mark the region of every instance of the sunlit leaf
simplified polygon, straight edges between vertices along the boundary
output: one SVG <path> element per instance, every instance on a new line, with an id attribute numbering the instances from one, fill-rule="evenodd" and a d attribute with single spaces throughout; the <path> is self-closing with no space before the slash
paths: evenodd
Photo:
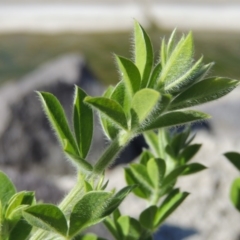
<path id="1" fill-rule="evenodd" d="M 196 83 L 189 88 L 178 95 L 172 102 L 170 108 L 173 109 L 177 109 L 184 108 L 200 104 L 214 100 L 219 98 L 225 95 L 233 90 L 239 83 L 239 81 L 227 78 L 215 77 L 211 78 L 209 78 Z"/>
<path id="2" fill-rule="evenodd" d="M 118 56 L 116 56 L 117 63 L 121 74 L 122 79 L 124 80 L 126 88 L 130 95 L 131 96 L 133 96 L 140 88 L 141 81 L 141 77 L 138 69 L 133 62 L 132 62 L 128 59 Z"/>
<path id="3" fill-rule="evenodd" d="M 140 24 L 136 21 L 135 20 L 134 27 L 134 35 L 135 59 L 135 63 L 138 68 L 141 75 L 142 80 L 141 85 L 142 88 L 146 87 L 152 67 L 153 63 L 153 51 L 151 42 L 147 34 Z"/>
<path id="4" fill-rule="evenodd" d="M 240 210 L 240 178 L 236 178 L 238 179 L 235 179 L 233 183 L 232 183 L 230 195 L 231 200 L 233 204 L 239 212 Z"/>
<path id="5" fill-rule="evenodd" d="M 128 129 L 127 122 L 127 120 L 123 109 L 119 103 L 111 99 L 110 99 L 103 97 L 86 97 L 84 101 L 88 103 L 90 105 L 98 110 L 99 110 L 100 114 L 102 114 L 112 121 L 121 128 Z"/>
<path id="6" fill-rule="evenodd" d="M 149 123 L 144 126 L 143 129 L 144 131 L 157 129 L 159 128 L 175 126 L 193 122 L 195 121 L 199 121 L 204 120 L 210 118 L 210 116 L 209 115 L 198 111 L 190 110 L 187 110 L 183 111 L 176 111 L 167 113 L 163 115 Z"/>
<path id="7" fill-rule="evenodd" d="M 0 173 L 0 196 L 1 206 L 3 210 L 10 199 L 16 192 L 16 190 L 13 184 L 9 178 L 8 178 L 6 174 L 4 174 L 1 170 Z"/>
<path id="8" fill-rule="evenodd" d="M 68 227 L 67 226 L 67 222 L 65 217 L 61 210 L 56 206 L 51 204 L 37 204 L 39 205 L 32 206 L 25 210 L 23 213 L 24 218 L 32 225 L 39 228 L 43 229 L 47 231 L 54 232 L 58 233 L 64 236 L 66 236 Z"/>
<path id="9" fill-rule="evenodd" d="M 161 97 L 159 92 L 156 91 L 152 89 L 146 89 L 148 88 L 138 91 L 134 96 L 132 102 L 131 110 L 132 120 L 132 128 L 136 127 L 143 123 L 146 119 L 152 113 Z"/>

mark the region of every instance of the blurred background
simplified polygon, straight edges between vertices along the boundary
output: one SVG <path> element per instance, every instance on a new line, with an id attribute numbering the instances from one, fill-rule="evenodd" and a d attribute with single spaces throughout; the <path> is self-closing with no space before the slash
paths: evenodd
<path id="1" fill-rule="evenodd" d="M 113 57 L 113 52 L 130 58 L 133 46 L 133 24 L 134 18 L 143 25 L 152 40 L 157 60 L 159 56 L 159 46 L 163 37 L 168 37 L 173 29 L 177 28 L 179 36 L 189 31 L 193 31 L 195 43 L 195 56 L 197 60 L 203 53 L 205 62 L 216 62 L 210 75 L 226 76 L 240 80 L 240 0 L 234 0 L 131 0 L 4 0 L 0 0 L 0 169 L 8 173 L 19 189 L 36 189 L 37 197 L 48 202 L 57 202 L 74 183 L 74 171 L 66 162 L 42 111 L 34 90 L 45 90 L 50 91 L 59 97 L 61 102 L 68 110 L 70 115 L 70 105 L 72 100 L 73 84 L 77 84 L 84 88 L 90 95 L 99 95 L 107 85 L 117 83 L 118 77 Z M 240 216 L 232 206 L 228 198 L 231 182 L 239 174 L 222 156 L 223 152 L 233 150 L 240 151 L 240 131 L 239 127 L 240 111 L 240 92 L 239 88 L 223 99 L 199 108 L 214 117 L 209 123 L 211 131 L 201 130 L 195 140 L 203 144 L 203 150 L 195 159 L 210 168 L 196 176 L 185 178 L 179 183 L 182 189 L 191 192 L 191 195 L 160 231 L 156 239 L 223 240 L 240 240 Z M 89 157 L 93 162 L 107 143 L 99 127 L 95 131 L 95 138 L 92 151 Z M 138 202 L 131 195 L 123 206 L 123 211 L 130 213 L 136 217 L 144 203 Z M 107 177 L 111 179 L 111 188 L 116 184 L 118 188 L 124 185 L 121 166 L 108 172 Z M 139 149 L 138 142 L 121 157 L 122 163 L 137 156 Z M 98 228 L 100 234 L 105 235 L 104 229 Z"/>

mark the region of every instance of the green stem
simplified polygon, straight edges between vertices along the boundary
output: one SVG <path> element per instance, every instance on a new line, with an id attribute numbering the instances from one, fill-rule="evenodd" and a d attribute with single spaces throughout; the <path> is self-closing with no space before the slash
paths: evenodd
<path id="1" fill-rule="evenodd" d="M 95 165 L 93 170 L 93 174 L 101 174 L 105 169 L 111 165 L 116 158 L 116 157 L 123 149 L 127 144 L 129 141 L 133 136 L 134 135 L 130 132 L 123 132 L 125 133 L 121 136 L 114 139 L 109 146 Z"/>
<path id="2" fill-rule="evenodd" d="M 125 132 L 119 137 L 114 139 L 94 166 L 93 172 L 90 173 L 87 177 L 88 180 L 95 179 L 97 175 L 99 175 L 114 161 L 116 157 L 120 152 L 127 144 L 133 135 L 133 134 L 129 132 Z M 75 186 L 63 200 L 59 205 L 59 208 L 63 211 L 67 218 L 68 218 L 69 215 L 72 209 L 79 200 L 83 195 L 83 186 L 78 184 L 75 185 Z M 46 239 L 49 233 L 40 229 L 34 233 L 30 239 L 31 240 L 35 240 Z"/>

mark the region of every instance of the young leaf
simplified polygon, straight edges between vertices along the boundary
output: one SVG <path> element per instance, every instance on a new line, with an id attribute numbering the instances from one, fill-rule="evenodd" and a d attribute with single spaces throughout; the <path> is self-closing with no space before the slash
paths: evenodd
<path id="1" fill-rule="evenodd" d="M 12 230 L 11 230 L 8 240 L 24 240 L 28 239 L 28 237 L 32 229 L 32 226 L 26 221 L 22 218 L 23 219 L 19 220 Z"/>
<path id="2" fill-rule="evenodd" d="M 100 119 L 103 130 L 105 134 L 109 139 L 113 139 L 118 135 L 119 131 L 119 129 L 108 119 L 106 119 L 106 117 L 100 115 Z M 118 89 L 122 87 L 117 87 L 121 84 L 119 84 L 114 88 L 111 86 L 109 86 L 105 92 L 104 91 L 103 97 L 110 98 L 114 95 L 113 100 L 117 101 L 122 107 L 121 103 L 125 100 L 121 100 L 123 99 L 123 92 L 120 90 L 122 89 L 118 90 Z"/>
<path id="3" fill-rule="evenodd" d="M 128 92 L 131 97 L 140 89 L 141 79 L 141 77 L 138 69 L 133 62 L 128 59 L 119 56 L 115 56 L 117 61 L 118 67 L 121 73 L 121 75 L 125 83 L 126 88 Z"/>
<path id="4" fill-rule="evenodd" d="M 202 73 L 198 72 L 200 71 L 202 64 L 202 58 L 200 58 L 194 65 L 187 70 L 184 74 L 174 81 L 170 82 L 165 84 L 165 91 L 169 93 L 180 92 L 183 88 L 187 86 L 196 78 Z"/>
<path id="5" fill-rule="evenodd" d="M 187 110 L 183 111 L 179 111 L 169 112 L 161 116 L 149 123 L 144 126 L 142 130 L 145 131 L 152 130 L 165 127 L 169 127 L 173 126 L 180 125 L 196 121 L 204 120 L 210 118 L 210 116 L 209 115 L 198 111 L 190 110 Z"/>
<path id="6" fill-rule="evenodd" d="M 148 161 L 152 158 L 154 158 L 154 155 L 149 151 L 148 150 L 144 150 L 141 154 L 140 157 L 139 162 L 144 165 L 146 166 Z"/>
<path id="7" fill-rule="evenodd" d="M 167 47 L 165 42 L 165 38 L 162 39 L 160 54 L 161 63 L 162 67 L 165 66 L 167 59 Z"/>
<path id="8" fill-rule="evenodd" d="M 161 97 L 160 98 L 160 93 L 152 89 L 148 89 L 146 88 L 137 92 L 134 96 L 132 100 L 131 112 L 132 118 L 132 128 L 136 127 L 143 123 L 150 114 L 152 113 Z"/>
<path id="9" fill-rule="evenodd" d="M 153 158 L 149 160 L 147 164 L 147 171 L 150 178 L 152 182 L 155 189 L 158 190 L 161 185 L 162 182 L 165 174 L 166 169 L 166 165 L 164 160 L 157 158 L 158 159 Z"/>
<path id="10" fill-rule="evenodd" d="M 148 83 L 147 87 L 150 88 L 154 88 L 154 87 L 156 84 L 160 75 L 162 68 L 162 66 L 160 62 L 154 67 L 154 68 Z"/>
<path id="11" fill-rule="evenodd" d="M 0 171 L 0 197 L 1 205 L 2 209 L 4 209 L 10 199 L 16 192 L 16 190 L 13 184 L 7 176 L 7 175 Z"/>
<path id="12" fill-rule="evenodd" d="M 102 216 L 106 216 L 109 215 L 118 208 L 118 207 L 125 198 L 136 186 L 137 185 L 133 185 L 131 186 L 127 186 L 122 189 L 113 196 L 109 201 L 107 205 L 107 206 L 102 214 Z"/>
<path id="13" fill-rule="evenodd" d="M 227 159 L 240 171 L 240 154 L 237 152 L 229 152 L 224 154 Z"/>
<path id="14" fill-rule="evenodd" d="M 76 86 L 75 87 L 74 103 L 73 106 L 74 107 L 73 116 L 74 130 L 76 139 L 80 152 L 80 157 L 84 158 L 86 157 L 90 147 L 92 139 L 93 131 L 93 114 L 92 109 L 87 106 L 83 101 L 84 99 L 87 95 L 83 90 Z"/>
<path id="15" fill-rule="evenodd" d="M 174 82 L 188 70 L 192 63 L 193 51 L 193 42 L 192 33 L 189 33 L 186 38 L 182 37 L 182 38 L 178 43 L 175 48 L 172 52 L 170 56 L 166 56 L 168 57 L 166 62 L 162 69 L 160 79 L 159 77 L 158 86 L 159 88 L 163 83 L 167 84 L 172 83 Z"/>
<path id="16" fill-rule="evenodd" d="M 157 206 L 153 205 L 154 206 L 151 206 L 145 209 L 141 214 L 139 218 L 139 220 L 141 224 L 143 227 L 152 231 L 154 231 L 156 226 L 155 225 L 155 221 L 154 221 L 156 217 L 156 214 L 158 210 Z"/>
<path id="17" fill-rule="evenodd" d="M 178 188 L 171 191 L 171 192 L 166 198 L 158 209 L 157 213 L 156 214 L 155 220 L 154 222 L 156 227 L 161 225 L 160 224 L 179 206 L 182 203 L 189 194 L 190 193 L 185 192 L 181 193 Z"/>
<path id="18" fill-rule="evenodd" d="M 238 211 L 240 211 L 240 178 L 236 178 L 238 179 L 235 179 L 231 187 L 230 197 L 233 204 L 235 206 Z"/>
<path id="19" fill-rule="evenodd" d="M 118 102 L 114 101 L 114 100 L 103 97 L 86 97 L 84 101 L 93 107 L 97 109 L 108 118 L 121 128 L 128 129 L 127 122 L 127 120 L 123 109 Z"/>
<path id="20" fill-rule="evenodd" d="M 65 141 L 67 139 L 69 143 L 69 151 L 74 154 L 78 156 L 78 150 L 77 146 L 70 129 L 63 109 L 60 103 L 55 96 L 49 93 L 43 92 L 37 92 L 39 96 L 43 106 L 45 112 L 50 122 L 58 137 L 58 139 L 63 147 L 64 147 Z"/>
<path id="21" fill-rule="evenodd" d="M 202 145 L 200 144 L 193 144 L 188 146 L 180 153 L 179 158 L 180 162 L 183 164 L 184 164 L 190 161 L 197 152 L 198 152 Z"/>
<path id="22" fill-rule="evenodd" d="M 141 83 L 141 87 L 144 88 L 146 87 L 152 67 L 153 63 L 153 51 L 151 42 L 147 34 L 142 27 L 137 21 L 135 21 L 134 25 L 135 55 L 135 63 L 138 68 L 140 72 L 142 81 Z"/>
<path id="23" fill-rule="evenodd" d="M 32 225 L 39 228 L 46 230 L 46 231 L 55 232 L 61 235 L 66 236 L 68 227 L 67 226 L 67 222 L 65 217 L 61 210 L 56 206 L 51 204 L 37 204 L 39 205 L 32 206 L 27 209 L 23 212 L 23 217 Z"/>
<path id="24" fill-rule="evenodd" d="M 33 192 L 21 191 L 23 192 L 19 192 L 13 195 L 11 199 L 9 201 L 8 206 L 6 210 L 5 215 L 6 218 L 10 218 L 11 213 L 18 207 L 21 205 L 31 205 L 33 203 L 34 199 L 34 192 Z"/>
<path id="25" fill-rule="evenodd" d="M 184 166 L 182 166 L 178 167 L 168 174 L 164 179 L 162 183 L 162 188 L 163 190 L 161 191 L 165 192 L 163 191 L 169 187 L 167 186 L 170 186 L 174 184 L 179 176 L 184 172 L 187 167 L 185 164 Z"/>
<path id="26" fill-rule="evenodd" d="M 105 240 L 107 239 L 100 238 L 94 234 L 90 233 L 89 233 L 87 234 L 86 234 L 82 236 L 78 236 L 73 239 L 75 240 Z"/>
<path id="27" fill-rule="evenodd" d="M 189 175 L 195 173 L 196 173 L 205 169 L 207 168 L 203 165 L 198 163 L 192 163 L 185 166 L 187 166 L 187 167 L 182 174 L 183 175 Z"/>
<path id="28" fill-rule="evenodd" d="M 131 170 L 129 168 L 125 168 L 125 179 L 128 185 L 137 185 L 137 186 L 134 190 L 133 188 L 133 193 L 137 196 L 144 199 L 148 199 L 150 197 L 151 193 L 151 191 L 141 184 L 136 178 L 133 174 Z"/>
<path id="29" fill-rule="evenodd" d="M 105 226 L 108 230 L 115 238 L 116 240 L 120 240 L 121 239 L 119 235 L 119 233 L 116 226 L 114 221 L 109 217 L 108 217 L 103 221 L 105 222 L 103 222 Z"/>
<path id="30" fill-rule="evenodd" d="M 120 216 L 118 219 L 116 224 L 121 237 L 121 239 L 125 240 L 127 239 L 130 228 L 130 217 L 128 216 Z"/>
<path id="31" fill-rule="evenodd" d="M 144 138 L 147 144 L 153 153 L 154 155 L 158 157 L 160 155 L 159 148 L 158 136 L 157 135 L 154 131 L 148 131 L 143 133 Z"/>
<path id="32" fill-rule="evenodd" d="M 148 174 L 147 169 L 144 165 L 135 163 L 131 164 L 130 163 L 130 168 L 132 173 L 134 176 L 138 181 L 140 183 L 146 187 L 146 188 L 150 190 L 153 189 L 153 185 L 151 180 Z"/>
<path id="33" fill-rule="evenodd" d="M 84 197 L 80 200 L 78 202 L 74 207 L 70 216 L 70 225 L 69 229 L 68 236 L 73 237 L 84 229 L 101 221 L 105 216 L 104 214 L 108 203 L 111 200 L 112 194 L 111 192 L 96 191 L 92 191 L 82 196 Z"/>
<path id="34" fill-rule="evenodd" d="M 171 102 L 170 109 L 176 109 L 185 108 L 196 105 L 215 100 L 225 95 L 233 90 L 239 83 L 239 82 L 240 81 L 227 78 L 216 77 L 210 78 L 209 78 L 196 83 L 181 93 Z"/>
<path id="35" fill-rule="evenodd" d="M 127 88 L 122 80 L 121 82 L 119 82 L 113 90 L 112 95 L 111 93 L 110 98 L 118 102 L 123 108 L 126 115 L 129 116 L 130 112 L 131 102 L 131 95 L 127 92 Z"/>
<path id="36" fill-rule="evenodd" d="M 117 221 L 116 223 L 120 237 L 119 240 L 121 239 L 122 240 L 140 239 L 141 234 L 141 230 L 142 230 L 141 226 L 137 220 L 128 216 L 120 216 Z"/>

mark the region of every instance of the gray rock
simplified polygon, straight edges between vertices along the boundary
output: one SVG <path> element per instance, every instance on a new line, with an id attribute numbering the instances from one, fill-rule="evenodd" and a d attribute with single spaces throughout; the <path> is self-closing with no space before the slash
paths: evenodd
<path id="1" fill-rule="evenodd" d="M 0 129 L 0 160 L 1 168 L 12 167 L 19 176 L 14 176 L 12 171 L 13 180 L 18 184 L 19 189 L 23 189 L 25 185 L 28 188 L 27 182 L 32 182 L 32 188 L 35 184 L 37 193 L 40 184 L 39 179 L 49 180 L 49 185 L 52 177 L 61 175 L 72 174 L 74 175 L 74 171 L 71 165 L 67 162 L 44 114 L 39 100 L 34 90 L 47 91 L 55 94 L 66 110 L 67 116 L 71 121 L 71 106 L 73 98 L 74 84 L 81 86 L 89 95 L 98 95 L 102 93 L 103 89 L 102 85 L 98 82 L 87 67 L 83 58 L 78 55 L 68 55 L 56 59 L 43 65 L 33 72 L 16 82 L 5 85 L 0 90 L 0 112 L 1 116 Z M 90 160 L 94 160 L 103 146 L 102 136 L 99 126 L 94 131 L 95 136 L 93 144 L 94 151 L 90 156 Z M 45 194 L 40 197 L 44 200 L 50 200 L 50 193 L 48 198 Z M 36 177 L 29 181 L 30 175 Z"/>

